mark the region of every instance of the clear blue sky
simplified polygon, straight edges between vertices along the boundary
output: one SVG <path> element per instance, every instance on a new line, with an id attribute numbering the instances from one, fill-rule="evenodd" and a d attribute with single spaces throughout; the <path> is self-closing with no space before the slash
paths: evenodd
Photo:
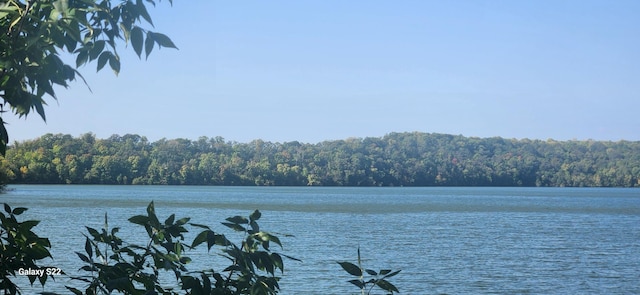
<path id="1" fill-rule="evenodd" d="M 310 143 L 352 137 L 382 136 L 390 132 L 413 131 L 458 134 L 466 136 L 569 140 L 574 139 L 619 140 L 640 140 L 640 1 L 554 1 L 480 1 L 357 1 L 176 1 L 172 7 L 165 1 L 150 9 L 157 31 L 168 34 L 180 49 L 154 51 L 146 62 L 138 60 L 131 48 L 118 47 L 124 64 L 118 78 L 108 68 L 95 75 L 95 63 L 80 69 L 94 92 L 89 92 L 82 82 L 73 83 L 70 89 L 58 89 L 58 101 L 49 98 L 46 124 L 34 113 L 25 120 L 5 114 L 11 141 L 35 138 L 46 133 L 83 134 L 91 131 L 100 138 L 131 133 L 146 136 L 149 140 L 222 136 L 228 140 L 243 142 L 259 139 L 275 142 L 298 141 Z"/>

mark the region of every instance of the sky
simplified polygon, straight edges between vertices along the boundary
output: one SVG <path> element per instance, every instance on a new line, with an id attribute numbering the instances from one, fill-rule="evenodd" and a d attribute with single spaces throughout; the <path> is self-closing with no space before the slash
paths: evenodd
<path id="1" fill-rule="evenodd" d="M 247 142 L 257 139 L 274 142 L 296 141 L 310 143 L 349 138 L 380 137 L 392 132 L 414 132 L 443 133 L 473 137 L 490 137 L 568 140 L 640 141 L 640 1 L 541 0 L 537 1 L 484 0 L 428 1 L 325 0 L 239 1 L 175 1 L 171 6 L 166 0 L 149 9 L 155 25 L 151 30 L 169 35 L 180 50 L 156 48 L 146 61 L 138 59 L 131 46 L 118 45 L 122 68 L 117 78 L 108 67 L 97 73 L 95 63 L 79 68 L 91 90 L 81 80 L 56 90 L 58 99 L 47 98 L 46 123 L 34 112 L 24 119 L 4 113 L 11 142 L 33 139 L 47 133 L 79 135 L 90 132 L 103 139 L 116 134 L 138 134 L 150 140 L 220 136 L 230 141 Z"/>

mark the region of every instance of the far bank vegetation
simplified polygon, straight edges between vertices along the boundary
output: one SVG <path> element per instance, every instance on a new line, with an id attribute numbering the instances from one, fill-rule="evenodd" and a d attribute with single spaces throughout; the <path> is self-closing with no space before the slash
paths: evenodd
<path id="1" fill-rule="evenodd" d="M 127 184 L 222 185 L 323 186 L 466 186 L 635 187 L 640 186 L 640 142 L 624 141 L 568 141 L 465 137 L 452 135 L 414 132 L 410 133 L 391 133 L 381 137 L 354 138 L 322 142 L 314 144 L 295 142 L 275 143 L 257 140 L 247 143 L 226 141 L 220 137 L 210 138 L 202 137 L 197 140 L 179 139 L 166 139 L 150 142 L 143 136 L 128 134 L 123 136 L 115 135 L 105 139 L 97 139 L 91 132 L 80 136 L 46 134 L 34 140 L 16 142 L 10 147 L 0 165 L 0 172 L 10 184 Z"/>

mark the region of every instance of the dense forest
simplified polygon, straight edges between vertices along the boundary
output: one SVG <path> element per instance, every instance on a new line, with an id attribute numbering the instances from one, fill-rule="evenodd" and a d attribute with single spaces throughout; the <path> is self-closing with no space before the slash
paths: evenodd
<path id="1" fill-rule="evenodd" d="M 37 139 L 13 143 L 0 163 L 0 172 L 8 183 L 21 184 L 172 184 L 199 185 L 270 185 L 293 186 L 321 185 L 328 186 L 575 186 L 640 187 L 640 142 L 622 141 L 568 141 L 465 137 L 452 135 L 413 132 L 415 133 L 393 133 L 380 137 L 354 138 L 322 142 L 315 144 L 294 142 L 274 143 L 257 140 L 247 143 L 229 142 L 220 137 L 210 138 L 202 137 L 197 140 L 179 139 L 162 139 L 152 143 L 140 135 L 114 135 L 106 139 L 98 139 L 90 133 L 79 136 L 46 134 Z"/>

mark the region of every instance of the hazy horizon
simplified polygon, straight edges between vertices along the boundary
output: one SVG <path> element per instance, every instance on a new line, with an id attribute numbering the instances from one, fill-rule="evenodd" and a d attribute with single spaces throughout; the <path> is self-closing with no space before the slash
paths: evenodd
<path id="1" fill-rule="evenodd" d="M 17 142 L 24 142 L 37 139 L 47 134 L 51 134 L 56 135 L 60 134 L 65 135 L 70 135 L 75 138 L 79 138 L 85 134 L 93 134 L 96 139 L 107 139 L 112 136 L 138 135 L 139 136 L 145 138 L 151 143 L 159 141 L 163 139 L 167 140 L 184 139 L 192 141 L 196 141 L 204 137 L 208 139 L 213 139 L 220 137 L 226 142 L 235 142 L 243 144 L 249 143 L 253 141 L 260 140 L 278 144 L 294 142 L 298 142 L 302 144 L 316 144 L 329 141 L 335 141 L 355 139 L 376 138 L 383 138 L 388 135 L 394 133 L 414 133 L 435 134 L 457 136 L 461 136 L 467 138 L 479 138 L 483 139 L 492 138 L 501 138 L 507 140 L 511 140 L 524 141 L 528 140 L 533 141 L 555 141 L 559 142 L 574 141 L 582 141 L 586 142 L 590 141 L 611 142 L 623 142 L 621 141 L 638 142 L 639 140 L 628 140 L 624 139 L 616 140 L 579 139 L 563 139 L 565 140 L 550 138 L 512 138 L 497 136 L 480 137 L 476 136 L 466 136 L 462 134 L 456 134 L 432 132 L 412 131 L 405 131 L 403 132 L 391 132 L 378 136 L 368 136 L 358 137 L 354 136 L 343 138 L 338 138 L 326 139 L 315 142 L 309 142 L 297 140 L 283 141 L 273 141 L 260 138 L 256 138 L 246 141 L 239 141 L 223 137 L 224 136 L 209 136 L 203 135 L 195 138 L 177 137 L 150 138 L 142 134 L 129 133 L 123 134 L 112 134 L 108 136 L 99 136 L 92 132 L 87 132 L 77 135 L 65 133 L 46 133 L 34 138 L 20 140 Z M 8 145 L 10 146 L 16 141 L 13 141 Z"/>

